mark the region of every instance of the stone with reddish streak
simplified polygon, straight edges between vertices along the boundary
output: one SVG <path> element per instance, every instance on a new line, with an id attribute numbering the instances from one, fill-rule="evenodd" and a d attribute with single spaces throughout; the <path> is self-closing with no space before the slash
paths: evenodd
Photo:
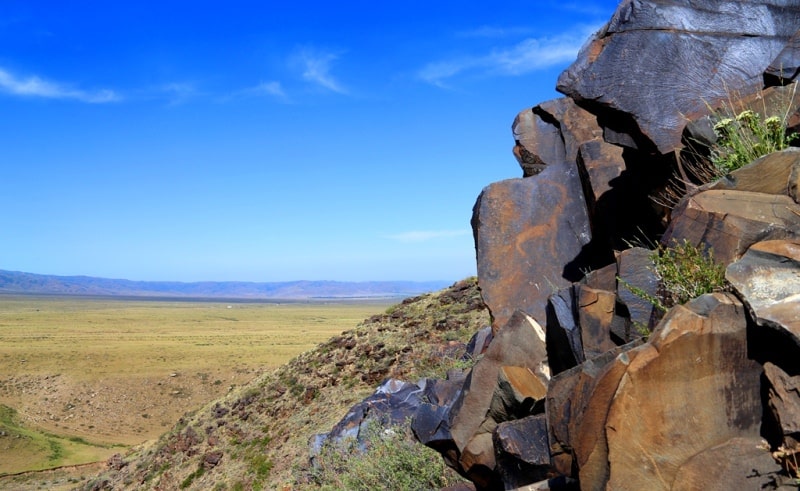
<path id="1" fill-rule="evenodd" d="M 582 277 L 581 265 L 574 263 L 583 247 L 591 241 L 591 233 L 582 188 L 576 165 L 562 162 L 548 167 L 535 177 L 501 181 L 487 186 L 480 195 L 473 210 L 472 226 L 475 238 L 479 284 L 482 296 L 492 315 L 494 333 L 508 321 L 515 310 L 520 309 L 531 315 L 543 326 L 546 321 L 545 309 L 548 295 Z"/>

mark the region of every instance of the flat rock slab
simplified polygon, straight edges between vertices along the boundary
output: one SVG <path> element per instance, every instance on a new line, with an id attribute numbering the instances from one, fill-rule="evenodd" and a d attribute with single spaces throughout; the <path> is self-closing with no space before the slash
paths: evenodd
<path id="1" fill-rule="evenodd" d="M 647 343 L 631 351 L 637 353 L 619 383 L 610 406 L 605 424 L 610 472 L 606 488 L 618 490 L 667 490 L 678 477 L 682 466 L 695 456 L 735 437 L 759 438 L 763 411 L 761 403 L 761 366 L 748 358 L 747 324 L 742 305 L 732 295 L 708 294 L 671 309 Z"/>
<path id="2" fill-rule="evenodd" d="M 800 346 L 800 239 L 765 241 L 754 244 L 739 261 L 729 265 L 726 271 L 726 278 L 742 297 L 753 312 L 757 323 L 766 324 L 788 331 Z"/>
<path id="3" fill-rule="evenodd" d="M 662 239 L 663 244 L 670 245 L 675 241 L 680 242 L 684 239 L 695 245 L 703 244 L 713 249 L 715 259 L 721 263 L 728 264 L 740 258 L 749 247 L 756 242 L 773 239 L 791 239 L 800 236 L 800 206 L 788 196 L 743 191 L 721 190 L 708 190 L 691 197 L 673 211 L 673 219 Z"/>
<path id="4" fill-rule="evenodd" d="M 484 301 L 490 310 L 493 320 L 492 327 L 495 332 L 507 322 L 515 310 L 520 309 L 531 315 L 543 326 L 546 321 L 546 305 L 548 296 L 555 291 L 568 285 L 582 276 L 579 265 L 573 264 L 583 248 L 591 239 L 590 227 L 580 179 L 576 165 L 564 163 L 550 166 L 536 176 L 502 181 L 487 186 L 480 195 L 473 210 L 472 225 L 475 237 L 479 284 Z"/>
<path id="5" fill-rule="evenodd" d="M 787 195 L 797 201 L 797 196 L 793 196 L 792 190 L 797 188 L 797 183 L 792 181 L 792 176 L 797 176 L 800 168 L 800 148 L 793 147 L 782 151 L 769 154 L 758 159 L 752 163 L 734 171 L 715 182 L 702 186 L 701 190 L 713 189 L 718 190 L 733 190 L 754 192 L 779 195 Z"/>
<path id="6" fill-rule="evenodd" d="M 763 85 L 763 73 L 782 52 L 800 24 L 800 6 L 795 2 L 763 1 L 741 2 L 728 1 L 626 0 L 621 3 L 611 20 L 579 53 L 577 61 L 560 76 L 556 89 L 578 101 L 591 105 L 593 112 L 607 115 L 607 121 L 600 123 L 619 135 L 615 142 L 642 149 L 651 146 L 663 155 L 681 147 L 681 134 L 686 121 L 696 119 L 727 100 L 731 91 L 737 91 L 742 95 L 757 92 Z M 623 136 L 627 134 L 631 137 L 627 142 Z"/>
<path id="7" fill-rule="evenodd" d="M 780 481 L 781 467 L 773 458 L 761 439 L 756 437 L 737 437 L 702 452 L 692 457 L 681 466 L 670 489 L 674 491 L 689 491 L 717 489 L 722 490 L 751 490 L 774 489 L 775 483 Z"/>
<path id="8" fill-rule="evenodd" d="M 546 401 L 546 413 L 548 417 L 549 442 L 555 466 L 561 474 L 574 477 L 573 470 L 576 466 L 586 478 L 586 482 L 605 482 L 608 473 L 607 446 L 603 429 L 609 406 L 620 380 L 632 358 L 626 353 L 636 353 L 633 348 L 642 344 L 642 340 L 638 340 L 608 352 L 555 376 L 551 380 Z"/>

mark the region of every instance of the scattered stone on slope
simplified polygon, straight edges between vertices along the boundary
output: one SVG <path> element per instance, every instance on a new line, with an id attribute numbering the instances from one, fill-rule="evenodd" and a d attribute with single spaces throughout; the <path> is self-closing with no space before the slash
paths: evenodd
<path id="1" fill-rule="evenodd" d="M 549 166 L 537 176 L 503 181 L 492 184 L 485 188 L 478 198 L 473 211 L 472 225 L 475 237 L 479 284 L 483 298 L 493 317 L 492 327 L 495 332 L 506 323 L 517 309 L 523 310 L 544 325 L 547 298 L 554 290 L 567 286 L 581 276 L 581 265 L 574 262 L 591 238 L 591 234 L 580 180 L 575 164 L 562 163 Z"/>
<path id="2" fill-rule="evenodd" d="M 789 332 L 799 347 L 800 345 L 800 237 L 789 240 L 774 240 L 759 242 L 750 247 L 740 260 L 728 266 L 726 272 L 726 279 L 744 300 L 753 313 L 757 323 Z M 800 232 L 796 227 L 795 232 Z"/>
<path id="3" fill-rule="evenodd" d="M 312 456 L 318 454 L 326 442 L 341 442 L 351 438 L 364 445 L 369 425 L 374 424 L 384 427 L 404 424 L 407 419 L 412 417 L 421 403 L 423 389 L 416 384 L 395 379 L 387 379 L 371 395 L 352 407 L 345 416 L 328 433 L 315 435 L 312 440 Z"/>
<path id="4" fill-rule="evenodd" d="M 636 349 L 636 358 L 628 365 L 613 397 L 605 424 L 605 431 L 608 441 L 609 489 L 651 490 L 668 489 L 679 475 L 681 467 L 693 457 L 735 437 L 759 438 L 762 421 L 762 414 L 760 378 L 762 370 L 759 364 L 748 358 L 747 324 L 742 305 L 729 294 L 708 294 L 671 309 L 647 343 Z M 741 479 L 750 473 L 750 469 L 739 468 L 732 470 Z M 582 486 L 595 486 L 582 480 Z"/>
<path id="5" fill-rule="evenodd" d="M 681 242 L 684 238 L 694 245 L 703 244 L 713 249 L 715 260 L 726 265 L 736 260 L 753 244 L 762 240 L 793 238 L 800 234 L 800 206 L 788 196 L 741 191 L 721 190 L 709 190 L 693 195 L 673 211 L 673 219 L 662 239 L 662 244 L 671 245 L 674 241 Z"/>
<path id="6" fill-rule="evenodd" d="M 183 418 L 176 427 L 155 444 L 146 446 L 124 457 L 124 465 L 89 480 L 82 489 L 129 489 L 134 490 L 177 489 L 194 473 L 189 490 L 210 489 L 223 483 L 229 488 L 241 486 L 245 489 L 303 489 L 309 485 L 309 439 L 319 431 L 333 426 L 355 404 L 375 391 L 369 374 L 385 373 L 384 378 L 417 380 L 457 359 L 442 357 L 442 349 L 463 351 L 469 335 L 488 325 L 490 320 L 477 287 L 477 278 L 470 278 L 442 291 L 407 299 L 383 313 L 372 317 L 281 367 L 267 372 L 249 384 L 231 391 L 227 396 Z M 439 397 L 454 397 L 438 384 L 433 384 Z M 309 402 L 306 388 L 314 389 L 313 399 Z M 215 452 L 222 452 L 222 457 L 214 466 Z M 200 466 L 207 470 L 201 476 L 195 475 Z"/>
<path id="7" fill-rule="evenodd" d="M 426 385 L 422 403 L 414 415 L 411 424 L 411 428 L 418 441 L 440 453 L 449 467 L 457 468 L 460 453 L 452 437 L 449 427 L 450 410 L 453 404 L 460 396 L 466 377 L 463 372 L 449 372 L 446 380 L 429 380 Z"/>
<path id="8" fill-rule="evenodd" d="M 686 122 L 706 114 L 709 106 L 715 107 L 728 100 L 732 91 L 745 95 L 758 91 L 763 85 L 763 73 L 781 53 L 797 29 L 800 6 L 794 2 L 760 1 L 747 2 L 717 1 L 686 2 L 682 1 L 628 0 L 621 2 L 611 20 L 581 50 L 576 61 L 559 77 L 557 89 L 582 104 L 589 105 L 596 114 L 609 142 L 644 150 L 653 149 L 664 155 L 680 147 L 681 133 Z"/>

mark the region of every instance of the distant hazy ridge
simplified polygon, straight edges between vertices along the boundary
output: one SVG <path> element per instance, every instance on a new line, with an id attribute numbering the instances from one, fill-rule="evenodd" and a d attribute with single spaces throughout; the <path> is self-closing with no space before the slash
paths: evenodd
<path id="1" fill-rule="evenodd" d="M 123 296 L 162 296 L 261 299 L 355 298 L 360 297 L 396 297 L 414 295 L 441 289 L 450 283 L 445 281 L 416 282 L 400 281 L 347 282 L 331 281 L 300 281 L 263 283 L 251 282 L 172 282 L 136 281 L 79 276 L 55 276 L 0 270 L 0 293 L 47 294 Z"/>

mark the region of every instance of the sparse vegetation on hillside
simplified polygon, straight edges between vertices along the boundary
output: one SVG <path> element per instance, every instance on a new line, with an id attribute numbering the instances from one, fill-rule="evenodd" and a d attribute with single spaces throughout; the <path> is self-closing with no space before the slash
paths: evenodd
<path id="1" fill-rule="evenodd" d="M 371 491 L 379 489 L 404 490 L 410 491 L 437 490 L 459 481 L 445 465 L 440 455 L 432 449 L 420 445 L 410 440 L 408 425 L 383 428 L 373 422 L 367 429 L 366 448 L 362 450 L 353 438 L 339 444 L 328 442 L 314 461 L 316 465 L 312 472 L 312 482 L 324 491 Z"/>
<path id="2" fill-rule="evenodd" d="M 299 356 L 287 364 L 258 378 L 254 382 L 183 418 L 180 424 L 154 444 L 140 449 L 115 461 L 112 470 L 92 480 L 83 489 L 178 489 L 184 481 L 189 490 L 300 489 L 316 487 L 309 464 L 309 440 L 312 435 L 328 431 L 355 404 L 371 393 L 379 382 L 389 377 L 416 381 L 435 359 L 459 350 L 474 332 L 489 324 L 489 314 L 479 296 L 476 278 L 470 278 L 442 291 L 408 299 Z M 204 470 L 200 476 L 198 470 L 202 464 Z"/>

